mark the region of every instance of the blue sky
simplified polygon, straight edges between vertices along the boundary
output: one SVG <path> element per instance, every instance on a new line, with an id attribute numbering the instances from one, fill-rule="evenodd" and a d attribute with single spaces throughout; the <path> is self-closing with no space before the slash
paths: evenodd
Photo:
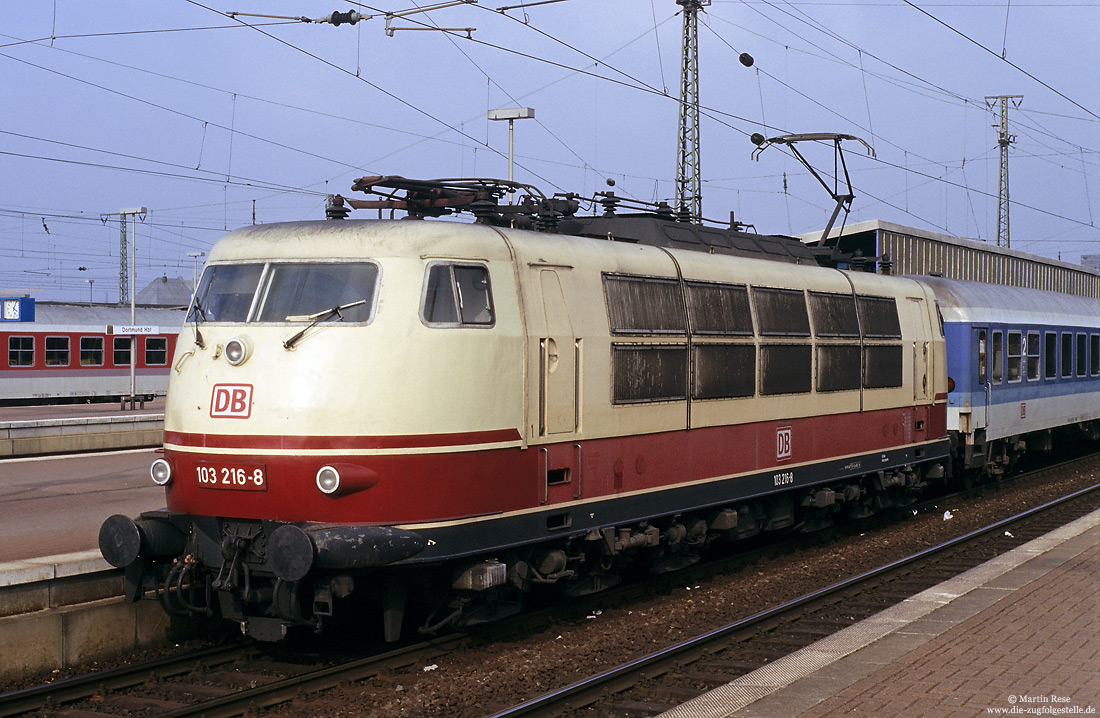
<path id="1" fill-rule="evenodd" d="M 143 205 L 150 210 L 137 230 L 137 287 L 163 274 L 191 278 L 194 262 L 187 253 L 205 251 L 226 231 L 247 224 L 323 217 L 325 195 L 348 192 L 352 180 L 363 175 L 396 174 L 411 177 L 507 176 L 507 126 L 486 120 L 487 109 L 523 105 L 535 108 L 536 118 L 516 123 L 516 177 L 551 192 L 594 193 L 614 178 L 617 192 L 646 201 L 674 197 L 681 19 L 675 0 L 575 0 L 498 10 L 519 0 L 457 5 L 390 21 L 390 27 L 476 27 L 471 34 L 398 29 L 388 36 L 385 16 L 417 7 L 407 0 L 391 5 L 253 0 L 85 3 L 58 1 L 8 4 L 0 39 L 0 295 L 29 293 L 44 299 L 115 301 L 118 297 L 118 225 L 108 214 Z M 973 0 L 969 2 L 714 0 L 699 17 L 704 216 L 726 221 L 730 211 L 762 232 L 801 233 L 821 228 L 833 207 L 827 193 L 778 146 L 752 160 L 749 135 L 824 132 L 856 134 L 875 148 L 875 158 L 853 143 L 846 157 L 856 196 L 848 223 L 874 218 L 992 243 L 996 239 L 998 147 L 987 95 L 1023 95 L 1010 112 L 1011 246 L 1069 262 L 1100 251 L 1100 95 L 1099 2 Z M 351 27 L 227 15 L 232 12 L 318 17 L 353 8 L 372 17 Z M 819 167 L 832 171 L 832 149 L 802 148 Z M 750 69 L 736 59 L 744 51 L 755 57 Z"/>

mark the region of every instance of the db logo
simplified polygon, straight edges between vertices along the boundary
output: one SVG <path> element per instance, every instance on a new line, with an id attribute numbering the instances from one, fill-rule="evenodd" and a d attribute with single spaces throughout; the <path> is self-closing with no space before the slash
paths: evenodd
<path id="1" fill-rule="evenodd" d="M 792 435 L 791 426 L 777 428 L 776 437 L 776 456 L 777 460 L 791 459 L 792 455 Z"/>
<path id="2" fill-rule="evenodd" d="M 210 412 L 211 418 L 249 418 L 251 410 L 253 385 L 244 384 L 216 384 L 213 388 Z"/>

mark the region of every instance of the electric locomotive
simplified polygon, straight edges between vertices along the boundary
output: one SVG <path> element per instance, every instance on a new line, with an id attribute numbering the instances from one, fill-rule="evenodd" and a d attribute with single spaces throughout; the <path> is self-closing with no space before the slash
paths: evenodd
<path id="1" fill-rule="evenodd" d="M 613 586 L 629 570 L 670 571 L 692 564 L 708 545 L 903 505 L 950 470 L 945 342 L 932 288 L 912 279 L 819 267 L 802 244 L 744 232 L 707 230 L 672 221 L 662 209 L 637 218 L 635 234 L 608 218 L 573 218 L 574 198 L 527 198 L 520 205 L 499 207 L 502 185 L 392 182 L 374 178 L 359 183 L 407 189 L 404 201 L 389 195 L 372 206 L 431 216 L 465 205 L 479 222 L 344 219 L 255 226 L 231 232 L 212 248 L 172 362 L 163 454 L 150 473 L 166 489 L 167 509 L 105 521 L 99 543 L 108 562 L 125 568 L 131 599 L 155 589 L 172 612 L 223 616 L 257 639 L 276 640 L 298 625 L 318 629 L 333 617 L 373 610 L 387 641 L 408 630 L 470 625 L 514 613 L 533 591 L 580 595 Z"/>

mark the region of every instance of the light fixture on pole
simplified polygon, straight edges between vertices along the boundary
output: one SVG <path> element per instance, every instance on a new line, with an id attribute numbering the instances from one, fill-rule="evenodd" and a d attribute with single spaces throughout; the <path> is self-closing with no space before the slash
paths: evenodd
<path id="1" fill-rule="evenodd" d="M 518 119 L 525 119 L 534 118 L 534 109 L 529 107 L 519 107 L 488 110 L 488 119 L 498 121 L 507 120 L 509 125 L 508 160 L 508 179 L 510 183 L 514 181 L 514 121 Z M 509 204 L 511 204 L 514 191 L 509 189 Z"/>
<path id="2" fill-rule="evenodd" d="M 197 266 L 198 258 L 205 256 L 205 252 L 188 252 L 187 256 L 193 259 L 193 295 L 197 290 Z"/>

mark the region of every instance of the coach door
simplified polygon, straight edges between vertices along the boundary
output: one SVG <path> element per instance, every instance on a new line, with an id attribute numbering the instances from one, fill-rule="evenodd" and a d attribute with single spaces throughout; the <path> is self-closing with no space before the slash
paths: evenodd
<path id="1" fill-rule="evenodd" d="M 973 383 L 968 392 L 971 397 L 972 428 L 980 428 L 986 425 L 990 399 L 990 344 L 989 331 L 987 327 L 973 327 L 973 354 L 975 365 L 973 369 Z"/>
<path id="2" fill-rule="evenodd" d="M 544 334 L 540 339 L 540 435 L 549 435 L 575 432 L 577 425 L 577 344 L 560 280 L 557 270 L 541 269 L 540 274 L 540 284 L 546 325 Z"/>

